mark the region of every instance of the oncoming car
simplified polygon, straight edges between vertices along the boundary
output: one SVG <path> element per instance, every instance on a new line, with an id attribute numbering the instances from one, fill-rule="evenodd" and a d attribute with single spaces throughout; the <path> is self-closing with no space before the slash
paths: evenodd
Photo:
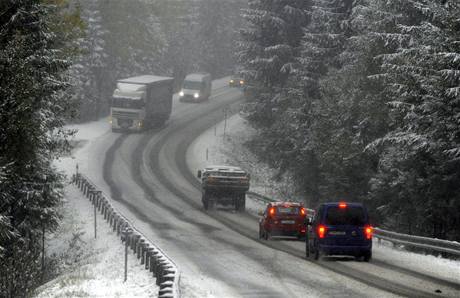
<path id="1" fill-rule="evenodd" d="M 301 203 L 295 202 L 270 202 L 267 206 L 263 213 L 258 214 L 262 216 L 259 222 L 259 238 L 268 240 L 272 236 L 287 236 L 296 237 L 299 239 L 305 236 L 305 230 L 306 228 L 305 223 L 307 214 L 306 210 Z"/>
<path id="2" fill-rule="evenodd" d="M 308 229 L 306 244 L 306 257 L 313 255 L 316 260 L 322 255 L 342 255 L 353 256 L 356 258 L 361 258 L 368 263 L 372 256 L 372 236 L 373 230 L 370 224 L 367 209 L 360 203 L 333 202 L 320 204 L 316 212 L 315 216 Z"/>
<path id="3" fill-rule="evenodd" d="M 230 80 L 229 81 L 229 86 L 232 87 L 244 87 L 245 83 L 244 79 L 240 77 L 236 76 L 232 76 Z"/>

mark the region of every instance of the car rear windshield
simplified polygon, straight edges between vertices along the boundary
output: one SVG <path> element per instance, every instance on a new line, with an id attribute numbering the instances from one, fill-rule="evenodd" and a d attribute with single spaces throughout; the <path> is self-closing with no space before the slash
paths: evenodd
<path id="1" fill-rule="evenodd" d="M 326 225 L 345 225 L 364 226 L 366 223 L 366 219 L 364 209 L 361 207 L 357 207 L 347 206 L 346 208 L 332 207 L 328 207 L 325 222 Z"/>
<path id="2" fill-rule="evenodd" d="M 300 212 L 300 208 L 296 206 L 278 206 L 277 209 L 277 214 L 282 215 L 298 215 Z"/>

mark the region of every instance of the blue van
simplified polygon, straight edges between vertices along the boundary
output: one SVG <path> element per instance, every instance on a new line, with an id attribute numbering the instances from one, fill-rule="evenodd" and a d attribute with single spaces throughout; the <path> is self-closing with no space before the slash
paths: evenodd
<path id="1" fill-rule="evenodd" d="M 372 256 L 372 228 L 370 224 L 367 209 L 360 203 L 333 202 L 320 204 L 313 219 L 309 224 L 306 240 L 306 257 L 313 255 L 315 260 L 319 259 L 320 255 L 348 255 L 358 258 L 362 257 L 364 261 L 369 262 Z"/>

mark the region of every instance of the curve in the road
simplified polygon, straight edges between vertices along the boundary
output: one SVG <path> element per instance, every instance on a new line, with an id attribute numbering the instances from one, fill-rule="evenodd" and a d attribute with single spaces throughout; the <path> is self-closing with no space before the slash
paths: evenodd
<path id="1" fill-rule="evenodd" d="M 279 241 L 272 242 L 260 241 L 253 233 L 248 231 L 245 226 L 238 223 L 238 219 L 232 220 L 213 212 L 204 212 L 198 199 L 193 197 L 179 186 L 170 180 L 161 167 L 160 153 L 169 141 L 180 135 L 181 140 L 175 147 L 175 151 L 168 154 L 173 154 L 178 169 L 187 181 L 196 188 L 201 187 L 187 166 L 186 157 L 187 148 L 202 132 L 221 120 L 220 110 L 223 106 L 216 104 L 213 108 L 200 115 L 200 121 L 196 121 L 194 117 L 182 119 L 177 119 L 163 131 L 153 131 L 134 139 L 136 142 L 131 169 L 131 175 L 137 184 L 144 192 L 148 199 L 181 220 L 201 229 L 205 233 L 214 231 L 215 227 L 184 215 L 183 211 L 172 206 L 157 197 L 155 186 L 151 184 L 142 177 L 142 167 L 146 165 L 143 157 L 148 156 L 150 160 L 149 169 L 164 187 L 188 205 L 219 221 L 231 229 L 248 238 L 280 251 L 284 252 L 304 260 L 304 252 L 283 244 Z M 339 262 L 314 262 L 321 266 L 339 274 L 350 277 L 360 282 L 379 289 L 400 295 L 408 296 L 429 297 L 433 294 L 386 280 L 343 265 Z M 169 228 L 167 224 L 154 220 L 151 216 L 147 216 L 140 207 L 124 198 L 121 188 L 117 185 L 112 176 L 112 168 L 116 152 L 129 138 L 125 135 L 121 135 L 109 149 L 104 164 L 104 179 L 110 187 L 113 198 L 121 202 L 141 219 L 160 232 Z M 409 270 L 395 270 L 420 278 L 429 279 L 429 277 Z M 230 247 L 243 251 L 246 249 L 225 239 L 219 239 Z M 458 284 L 439 279 L 435 282 L 458 289 Z M 289 287 L 283 287 L 282 293 L 295 297 L 295 293 L 289 293 Z M 379 266 L 394 270 L 393 265 L 377 263 Z M 244 213 L 236 216 L 254 219 L 252 215 Z M 268 296 L 275 296 L 281 294 L 277 292 L 267 293 Z M 239 100 L 236 96 L 235 100 L 226 103 L 237 104 Z M 225 88 L 221 88 L 222 94 L 226 94 Z M 162 233 L 166 239 L 168 233 Z M 220 272 L 212 272 L 217 276 Z M 265 289 L 257 289 L 261 293 Z M 200 109 L 198 104 L 194 109 Z"/>

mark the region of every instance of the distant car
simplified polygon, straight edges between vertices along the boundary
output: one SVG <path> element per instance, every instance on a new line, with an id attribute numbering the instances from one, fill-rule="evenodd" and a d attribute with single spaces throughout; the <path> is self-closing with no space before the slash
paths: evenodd
<path id="1" fill-rule="evenodd" d="M 241 88 L 245 86 L 245 80 L 242 78 L 238 76 L 233 76 L 229 81 L 229 86 L 232 87 L 239 87 Z"/>
<path id="2" fill-rule="evenodd" d="M 308 229 L 306 245 L 306 257 L 313 255 L 316 260 L 322 255 L 346 255 L 361 258 L 368 263 L 372 256 L 372 236 L 373 230 L 370 224 L 367 209 L 360 203 L 333 202 L 331 203 L 324 203 L 320 205 L 316 211 L 315 216 Z"/>
<path id="3" fill-rule="evenodd" d="M 244 211 L 245 207 L 246 193 L 249 189 L 250 185 L 250 175 L 245 171 L 239 167 L 231 166 L 213 165 L 215 166 L 207 166 L 202 170 L 198 170 L 197 177 L 201 179 L 202 191 L 202 202 L 205 210 L 212 209 L 217 203 L 226 206 L 232 204 L 236 211 Z"/>
<path id="4" fill-rule="evenodd" d="M 259 222 L 259 238 L 268 240 L 272 236 L 292 236 L 300 239 L 305 236 L 306 228 L 305 223 L 307 214 L 306 210 L 302 204 L 297 202 L 271 202 L 266 207 L 264 211 L 261 215 L 262 216 Z"/>

